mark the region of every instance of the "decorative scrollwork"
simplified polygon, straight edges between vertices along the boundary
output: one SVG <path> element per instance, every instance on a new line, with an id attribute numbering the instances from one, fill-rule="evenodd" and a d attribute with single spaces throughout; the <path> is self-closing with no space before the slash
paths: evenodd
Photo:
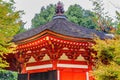
<path id="1" fill-rule="evenodd" d="M 36 61 L 38 61 L 42 60 L 45 55 L 45 53 L 36 53 L 32 56 L 34 57 Z"/>
<path id="2" fill-rule="evenodd" d="M 20 63 L 22 64 L 28 62 L 31 56 L 30 54 L 26 54 L 26 52 L 21 52 L 23 51 L 19 52 L 15 55 L 16 60 Z"/>
<path id="3" fill-rule="evenodd" d="M 26 53 L 26 52 L 21 51 L 15 54 L 15 60 L 14 58 L 15 62 L 15 65 L 18 70 L 18 72 L 20 72 L 21 73 L 25 63 L 28 62 L 31 56 L 31 55 Z"/>
<path id="4" fill-rule="evenodd" d="M 72 51 L 73 52 L 69 52 L 65 53 L 68 58 L 71 59 L 77 59 L 77 58 L 79 55 L 79 53 Z"/>

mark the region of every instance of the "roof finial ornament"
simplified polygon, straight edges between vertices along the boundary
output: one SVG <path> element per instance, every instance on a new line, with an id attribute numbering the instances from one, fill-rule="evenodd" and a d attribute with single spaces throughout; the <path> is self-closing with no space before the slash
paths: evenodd
<path id="1" fill-rule="evenodd" d="M 64 12 L 63 3 L 59 1 L 56 6 L 56 12 L 55 10 L 56 14 L 57 15 L 63 15 Z"/>

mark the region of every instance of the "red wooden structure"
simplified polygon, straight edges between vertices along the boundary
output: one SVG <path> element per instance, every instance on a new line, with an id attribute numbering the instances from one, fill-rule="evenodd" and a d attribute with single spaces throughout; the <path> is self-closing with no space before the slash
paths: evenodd
<path id="1" fill-rule="evenodd" d="M 53 20 L 44 25 L 41 26 L 37 28 L 33 29 L 21 34 L 16 35 L 13 40 L 18 46 L 17 45 L 17 50 L 14 52 L 17 53 L 10 58 L 9 56 L 10 69 L 12 69 L 16 70 L 20 73 L 19 75 L 19 79 L 17 80 L 33 80 L 35 79 L 31 77 L 34 77 L 39 76 L 34 80 L 93 80 L 93 79 L 88 72 L 92 70 L 92 65 L 93 65 L 92 61 L 94 60 L 92 56 L 92 53 L 96 53 L 91 49 L 91 46 L 94 44 L 93 39 L 95 34 L 101 38 L 104 38 L 105 36 L 106 35 L 102 32 L 100 32 L 95 30 L 84 28 L 86 27 L 79 26 L 73 23 L 68 21 L 66 16 L 63 14 L 64 12 L 62 4 L 60 1 L 56 7 L 56 14 L 53 18 Z M 47 72 L 53 75 L 51 76 L 53 77 L 48 76 Z M 35 73 L 40 73 L 39 75 Z M 42 73 L 45 72 L 44 74 Z"/>

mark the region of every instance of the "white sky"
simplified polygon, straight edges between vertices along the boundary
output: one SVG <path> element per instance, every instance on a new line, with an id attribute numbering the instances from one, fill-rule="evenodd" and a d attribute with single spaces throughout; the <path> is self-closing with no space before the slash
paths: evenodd
<path id="1" fill-rule="evenodd" d="M 59 1 L 63 2 L 65 10 L 68 10 L 66 9 L 70 6 L 68 5 L 77 4 L 78 4 L 84 9 L 92 10 L 92 4 L 89 0 L 13 0 L 16 2 L 15 6 L 17 10 L 24 10 L 25 14 L 25 15 L 22 16 L 22 20 L 25 22 L 27 22 L 25 26 L 27 28 L 31 26 L 31 19 L 34 17 L 35 13 L 39 13 L 42 6 L 46 6 L 50 4 L 57 4 L 58 1 Z M 120 0 L 103 0 L 104 2 L 104 4 L 106 11 L 109 11 L 110 16 L 114 17 L 115 15 L 115 10 L 118 10 L 120 13 L 120 9 L 115 8 L 113 5 L 118 6 L 120 7 Z"/>

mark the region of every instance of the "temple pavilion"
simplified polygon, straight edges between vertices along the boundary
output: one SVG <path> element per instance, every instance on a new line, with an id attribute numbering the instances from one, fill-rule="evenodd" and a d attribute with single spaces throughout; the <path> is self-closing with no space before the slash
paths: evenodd
<path id="1" fill-rule="evenodd" d="M 13 40 L 17 46 L 17 48 L 15 52 L 15 54 L 11 54 L 8 59 L 7 61 L 10 63 L 10 67 L 8 69 L 17 71 L 19 72 L 18 79 L 19 80 L 93 80 L 93 79 L 89 72 L 90 71 L 92 70 L 93 63 L 94 57 L 93 59 L 92 53 L 96 53 L 95 51 L 91 49 L 91 47 L 94 43 L 93 39 L 95 35 L 99 36 L 102 40 L 103 39 L 106 37 L 105 33 L 91 29 L 86 28 L 78 25 L 74 23 L 70 22 L 64 14 L 63 5 L 61 2 L 57 2 L 59 3 L 56 5 L 55 15 L 52 20 L 44 25 L 40 26 L 37 28 L 32 29 L 20 34 L 15 35 Z"/>

